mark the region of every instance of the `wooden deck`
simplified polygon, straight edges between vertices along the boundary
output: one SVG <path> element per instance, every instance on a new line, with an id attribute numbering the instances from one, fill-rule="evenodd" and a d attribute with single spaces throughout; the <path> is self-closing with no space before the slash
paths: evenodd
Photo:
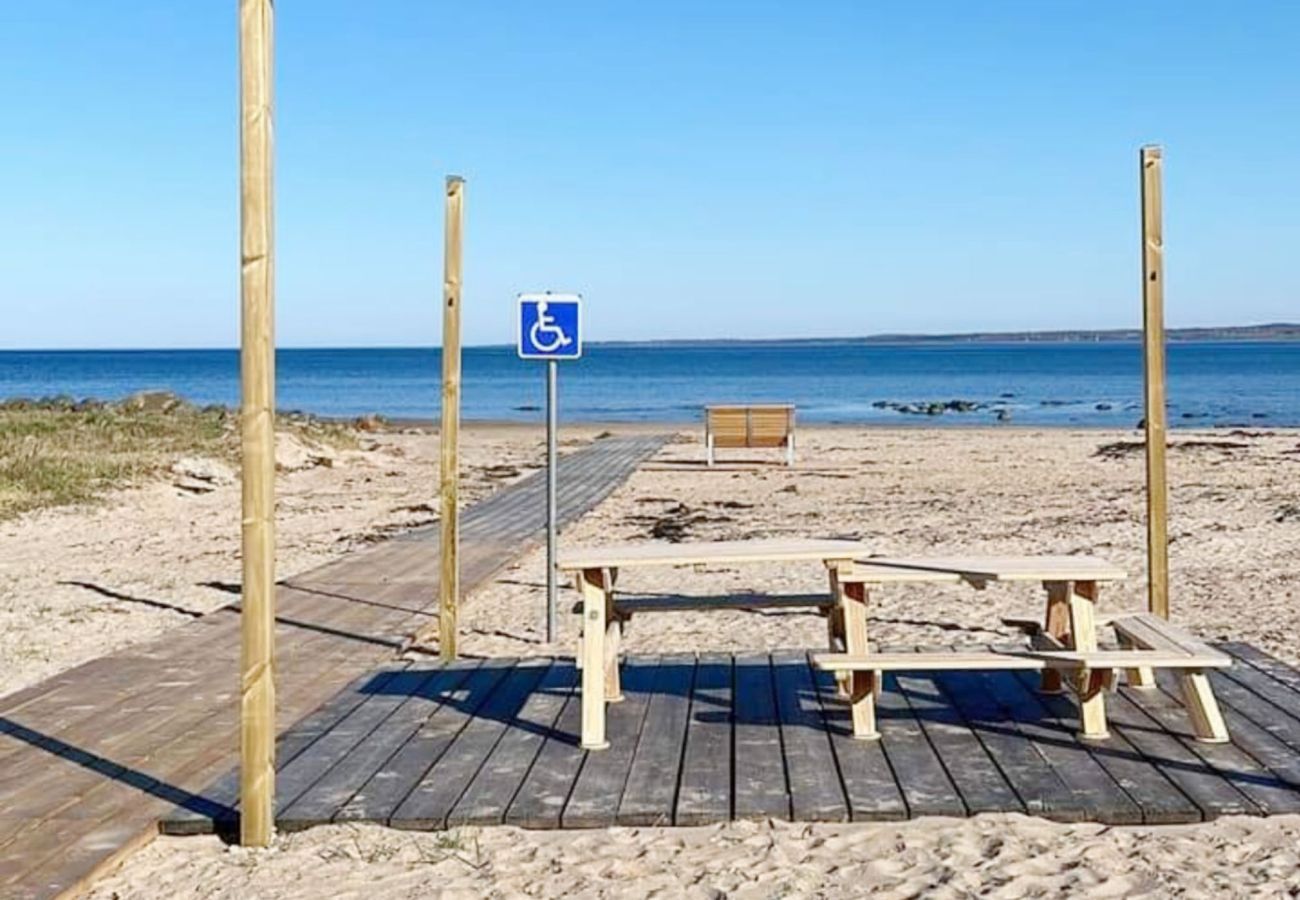
<path id="1" fill-rule="evenodd" d="M 235 605 L 168 632 L 159 640 L 102 657 L 0 700 L 0 896 L 7 898 L 49 897 L 74 887 L 154 827 L 157 819 L 175 804 L 202 805 L 196 792 L 237 760 L 239 615 Z M 284 582 L 277 593 L 279 714 L 282 729 L 309 713 L 351 680 L 391 660 L 395 651 L 436 608 L 439 560 L 436 527 L 379 544 Z M 462 518 L 462 585 L 468 591 L 543 538 L 545 474 L 537 473 L 475 505 Z M 662 445 L 663 437 L 606 438 L 561 459 L 559 479 L 561 521 L 570 521 L 595 505 Z"/>
<path id="2" fill-rule="evenodd" d="M 873 743 L 851 739 L 846 705 L 835 696 L 831 678 L 810 668 L 805 653 L 640 657 L 626 661 L 623 702 L 609 708 L 609 750 L 590 753 L 579 748 L 580 706 L 572 661 L 543 659 L 465 661 L 454 665 L 391 665 L 360 678 L 281 738 L 278 826 L 288 831 L 331 822 L 375 822 L 411 830 L 505 823 L 534 828 L 578 828 L 614 825 L 687 825 L 765 817 L 802 821 L 864 821 L 1016 811 L 1058 820 L 1120 824 L 1193 822 L 1230 814 L 1300 813 L 1300 672 L 1244 644 L 1220 644 L 1236 665 L 1212 677 L 1234 737 L 1231 745 L 1195 742 L 1171 683 L 1156 690 L 1121 689 L 1110 702 L 1112 736 L 1100 742 L 1079 742 L 1073 702 L 1036 693 L 1036 674 L 951 672 L 890 675 L 880 701 L 882 740 Z M 164 831 L 183 834 L 235 828 L 236 780 L 232 772 L 165 818 Z"/>

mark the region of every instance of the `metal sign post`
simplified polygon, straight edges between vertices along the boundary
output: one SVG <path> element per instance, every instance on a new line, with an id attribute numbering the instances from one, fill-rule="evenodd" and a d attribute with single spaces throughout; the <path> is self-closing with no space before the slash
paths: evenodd
<path id="1" fill-rule="evenodd" d="M 557 511 L 558 381 L 558 360 L 580 359 L 582 346 L 581 325 L 581 296 L 562 294 L 521 294 L 518 299 L 519 307 L 517 345 L 519 358 L 547 361 L 547 591 L 546 634 L 548 643 L 553 643 L 556 637 L 557 581 L 556 568 L 558 517 Z"/>
<path id="2" fill-rule="evenodd" d="M 547 594 L 546 635 L 547 643 L 554 643 L 556 630 L 557 582 L 556 560 L 557 554 L 557 429 L 557 383 L 558 365 L 555 359 L 547 360 L 547 570 L 546 584 Z"/>

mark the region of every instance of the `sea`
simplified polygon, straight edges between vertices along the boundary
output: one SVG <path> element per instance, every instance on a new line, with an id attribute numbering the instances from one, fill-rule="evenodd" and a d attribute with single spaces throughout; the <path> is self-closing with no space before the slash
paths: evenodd
<path id="1" fill-rule="evenodd" d="M 936 426 L 986 425 L 1133 428 L 1142 418 L 1142 346 L 1132 342 L 888 343 L 849 340 L 617 344 L 588 344 L 581 359 L 559 364 L 559 405 L 561 420 L 577 422 L 695 421 L 710 403 L 785 402 L 796 404 L 801 422 Z M 116 400 L 142 390 L 173 390 L 196 405 L 238 403 L 238 351 L 220 350 L 0 351 L 0 398 L 68 396 Z M 1270 342 L 1172 342 L 1167 349 L 1170 426 L 1300 426 L 1300 343 Z M 432 420 L 439 416 L 441 359 L 437 348 L 353 348 L 345 349 L 280 349 L 277 358 L 278 408 L 340 418 L 374 414 L 399 419 Z M 519 360 L 513 347 L 476 347 L 463 350 L 462 417 L 471 420 L 541 421 L 545 412 L 545 363 Z"/>

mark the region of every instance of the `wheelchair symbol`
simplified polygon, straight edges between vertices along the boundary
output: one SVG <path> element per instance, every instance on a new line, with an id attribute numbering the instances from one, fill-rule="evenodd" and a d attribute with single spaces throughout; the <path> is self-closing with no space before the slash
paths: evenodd
<path id="1" fill-rule="evenodd" d="M 537 317 L 529 332 L 529 341 L 536 350 L 541 353 L 553 353 L 572 344 L 574 339 L 564 333 L 563 329 L 556 324 L 555 317 L 548 313 L 548 302 L 540 299 L 537 303 Z"/>
<path id="2" fill-rule="evenodd" d="M 517 349 L 520 358 L 542 360 L 573 360 L 581 357 L 583 341 L 581 318 L 581 296 L 576 294 L 548 294 L 522 294 L 518 296 Z"/>

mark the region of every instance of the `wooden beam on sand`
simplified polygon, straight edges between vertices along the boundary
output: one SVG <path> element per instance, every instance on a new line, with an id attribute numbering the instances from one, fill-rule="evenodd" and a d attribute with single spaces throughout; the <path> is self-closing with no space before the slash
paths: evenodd
<path id="1" fill-rule="evenodd" d="M 273 170 L 273 6 L 271 0 L 239 0 L 240 87 L 241 319 L 242 575 L 241 638 L 241 738 L 240 839 L 245 846 L 266 847 L 274 831 L 275 739 L 274 584 L 275 580 L 274 321 Z"/>
<path id="2" fill-rule="evenodd" d="M 1167 504 L 1168 491 L 1166 461 L 1167 441 L 1166 375 L 1163 299 L 1162 158 L 1162 149 L 1157 146 L 1143 146 L 1140 153 L 1142 224 L 1142 284 L 1144 319 L 1144 361 L 1148 555 L 1148 604 L 1151 612 L 1167 619 L 1169 615 L 1169 582 Z"/>
<path id="3" fill-rule="evenodd" d="M 458 653 L 459 547 L 459 435 L 461 376 L 460 316 L 462 287 L 462 240 L 464 181 L 459 175 L 446 178 L 445 207 L 441 420 L 440 439 L 440 524 L 441 546 L 439 644 L 441 659 L 450 661 L 456 658 Z"/>

